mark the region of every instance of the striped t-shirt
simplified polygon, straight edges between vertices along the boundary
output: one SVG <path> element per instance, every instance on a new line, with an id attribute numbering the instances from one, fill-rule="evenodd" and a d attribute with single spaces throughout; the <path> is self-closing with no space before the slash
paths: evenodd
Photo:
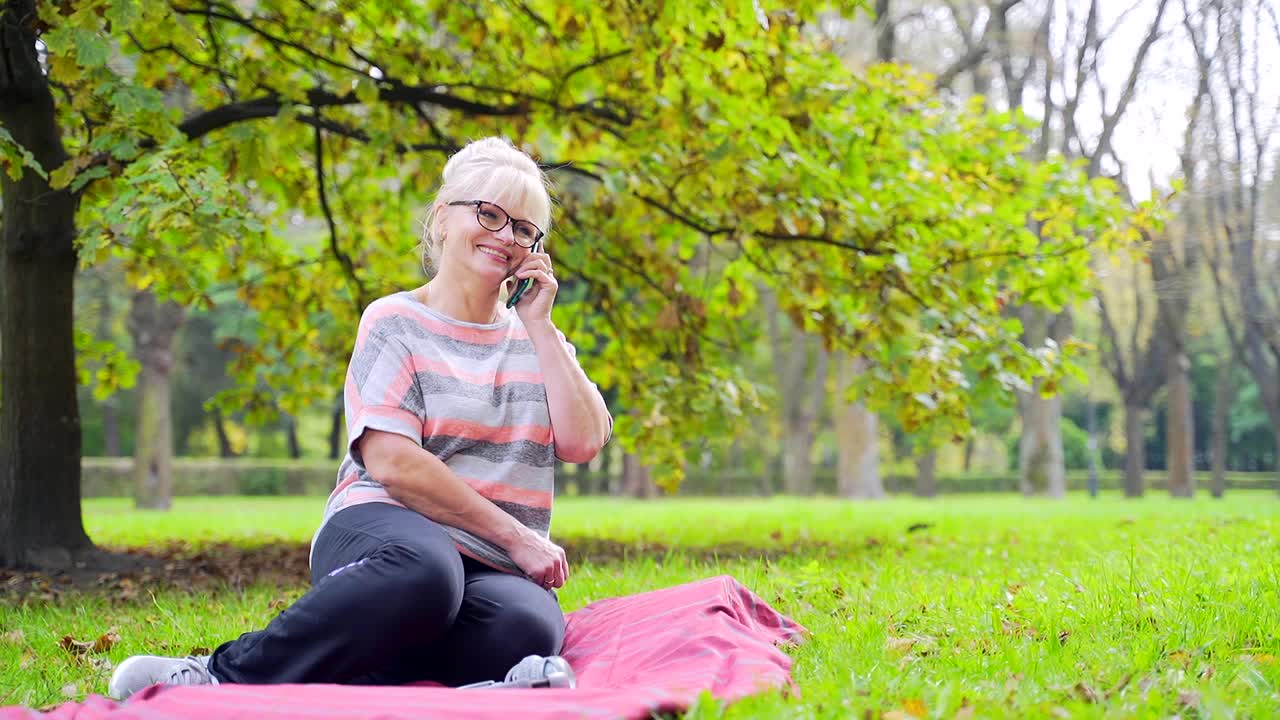
<path id="1" fill-rule="evenodd" d="M 366 469 L 355 443 L 367 428 L 396 433 L 412 439 L 434 454 L 472 488 L 527 527 L 549 537 L 554 485 L 555 446 L 543 377 L 533 345 L 516 312 L 504 309 L 498 323 L 480 324 L 456 320 L 426 306 L 406 290 L 374 301 L 362 314 L 344 388 L 348 451 L 339 468 L 336 487 L 327 502 L 321 527 L 339 510 L 369 501 L 400 505 Z M 462 553 L 498 569 L 521 573 L 504 549 L 470 533 L 441 523 Z M 576 358 L 574 346 L 557 330 L 570 355 Z"/>

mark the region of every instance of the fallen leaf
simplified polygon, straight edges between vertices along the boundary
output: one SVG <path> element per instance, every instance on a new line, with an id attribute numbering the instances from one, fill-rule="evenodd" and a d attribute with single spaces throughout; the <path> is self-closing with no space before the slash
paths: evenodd
<path id="1" fill-rule="evenodd" d="M 1198 706 L 1200 702 L 1200 697 L 1198 693 L 1193 691 L 1180 691 L 1178 695 L 1178 700 L 1180 704 L 1187 707 Z"/>
<path id="2" fill-rule="evenodd" d="M 1190 653 L 1184 650 L 1178 650 L 1170 653 L 1167 656 L 1170 662 L 1185 666 L 1190 661 Z"/>
<path id="3" fill-rule="evenodd" d="M 1121 678 L 1111 689 L 1107 691 L 1105 697 L 1109 699 L 1124 689 L 1130 682 L 1133 676 L 1132 671 Z"/>
<path id="4" fill-rule="evenodd" d="M 886 644 L 887 649 L 904 653 L 913 651 L 921 655 L 927 655 L 937 650 L 938 645 L 936 639 L 930 636 L 915 634 L 901 637 L 891 636 L 887 639 Z"/>
<path id="5" fill-rule="evenodd" d="M 113 629 L 98 638 L 94 643 L 92 647 L 92 652 L 97 653 L 106 653 L 120 641 L 120 635 Z"/>
<path id="6" fill-rule="evenodd" d="M 1018 593 L 1023 589 L 1024 585 L 1019 583 L 1013 583 L 1005 588 L 1006 602 L 1011 603 Z"/>
<path id="7" fill-rule="evenodd" d="M 1103 698 L 1090 686 L 1083 682 L 1078 682 L 1073 689 L 1078 697 L 1088 703 L 1099 703 Z"/>
<path id="8" fill-rule="evenodd" d="M 902 652 L 909 652 L 916 642 L 913 638 L 891 636 L 886 639 L 886 648 L 893 651 Z"/>
<path id="9" fill-rule="evenodd" d="M 925 718 L 928 714 L 926 706 L 923 700 L 914 698 L 903 701 L 903 709 L 911 715 L 917 718 Z"/>
<path id="10" fill-rule="evenodd" d="M 120 641 L 120 637 L 113 629 L 93 641 L 78 641 L 70 634 L 64 635 L 58 644 L 65 650 L 75 655 L 84 655 L 92 653 L 106 653 Z"/>

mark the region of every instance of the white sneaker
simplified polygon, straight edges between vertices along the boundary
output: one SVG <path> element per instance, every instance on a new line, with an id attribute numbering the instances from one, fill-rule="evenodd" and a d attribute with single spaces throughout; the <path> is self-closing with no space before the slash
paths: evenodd
<path id="1" fill-rule="evenodd" d="M 109 682 L 108 695 L 116 700 L 123 700 L 138 691 L 157 683 L 169 685 L 195 685 L 218 684 L 217 679 L 212 676 L 208 669 L 209 656 L 189 656 L 180 658 L 144 655 L 137 655 L 124 660 L 114 671 Z"/>

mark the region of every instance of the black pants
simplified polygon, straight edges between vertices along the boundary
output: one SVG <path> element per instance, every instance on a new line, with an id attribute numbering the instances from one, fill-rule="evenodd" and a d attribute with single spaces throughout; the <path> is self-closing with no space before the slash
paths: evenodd
<path id="1" fill-rule="evenodd" d="M 524 656 L 559 654 L 564 634 L 564 619 L 555 594 L 522 577 L 501 572 L 461 555 L 443 528 L 415 511 L 375 501 L 341 510 L 329 519 L 317 537 L 312 558 L 312 589 L 261 630 L 247 633 L 216 648 L 208 667 L 219 682 L 259 684 L 276 683 L 334 683 L 391 685 L 430 679 L 450 685 L 500 678 Z"/>

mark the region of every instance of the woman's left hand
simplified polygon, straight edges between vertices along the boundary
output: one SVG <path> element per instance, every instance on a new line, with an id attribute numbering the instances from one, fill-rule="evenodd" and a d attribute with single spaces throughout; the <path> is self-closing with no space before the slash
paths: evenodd
<path id="1" fill-rule="evenodd" d="M 523 324 L 528 327 L 537 323 L 551 321 L 551 311 L 558 288 L 558 283 L 554 276 L 550 256 L 543 251 L 528 254 L 514 275 L 517 281 L 527 277 L 532 278 L 533 282 L 514 307 Z"/>

